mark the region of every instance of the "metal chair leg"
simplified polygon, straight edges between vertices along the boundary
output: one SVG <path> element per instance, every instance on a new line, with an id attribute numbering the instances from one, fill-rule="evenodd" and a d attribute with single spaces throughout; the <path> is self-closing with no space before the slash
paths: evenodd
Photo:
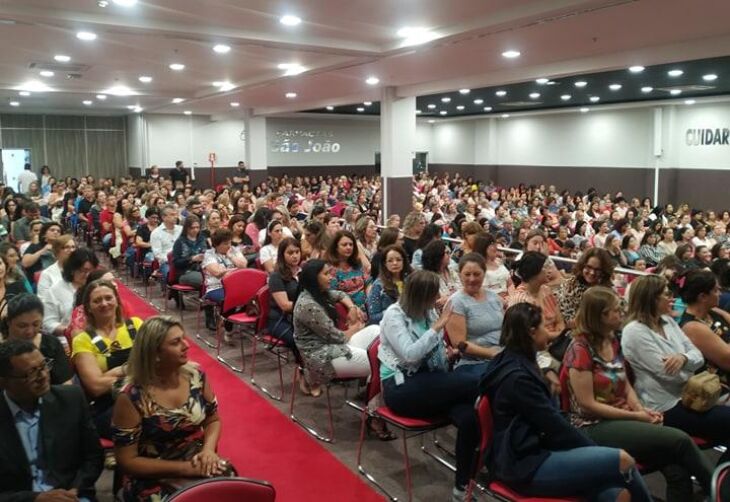
<path id="1" fill-rule="evenodd" d="M 199 304 L 197 313 L 196 338 L 203 342 L 207 346 L 210 348 L 216 348 L 216 344 L 212 343 L 208 341 L 207 337 L 203 337 L 200 332 L 201 310 L 203 309 L 204 303 L 201 301 Z M 217 305 L 211 305 L 214 310 L 214 319 L 217 319 Z"/>
<path id="2" fill-rule="evenodd" d="M 321 441 L 328 443 L 332 443 L 335 441 L 334 434 L 334 429 L 330 396 L 329 389 L 329 385 L 325 385 L 325 389 L 327 402 L 329 423 L 329 435 L 325 435 L 313 426 L 305 422 L 294 414 L 294 405 L 296 393 L 296 389 L 299 376 L 299 370 L 296 370 L 292 385 L 292 393 L 290 405 L 290 419 L 299 425 L 312 436 Z"/>
<path id="3" fill-rule="evenodd" d="M 243 336 L 240 340 L 241 362 L 242 360 L 241 367 L 237 367 L 224 358 L 220 355 L 224 329 L 221 329 L 220 322 L 217 328 L 217 332 L 216 359 L 228 367 L 233 371 L 239 373 L 243 373 L 245 368 L 245 358 L 243 342 Z"/>
<path id="4" fill-rule="evenodd" d="M 254 337 L 253 346 L 253 350 L 251 368 L 251 384 L 259 388 L 264 394 L 277 401 L 282 401 L 284 394 L 283 367 L 282 366 L 283 351 L 290 350 L 285 347 L 271 347 L 270 351 L 277 359 L 278 372 L 280 384 L 280 391 L 278 395 L 274 395 L 273 392 L 255 381 L 255 369 L 258 337 Z"/>
<path id="5" fill-rule="evenodd" d="M 362 452 L 365 440 L 366 427 L 367 419 L 369 415 L 366 410 L 362 411 L 361 418 L 360 435 L 357 454 L 357 466 L 358 470 L 367 480 L 373 484 L 382 492 L 386 495 L 391 502 L 398 502 L 399 499 L 386 490 L 384 486 L 380 484 L 371 473 L 366 470 L 362 463 Z"/>

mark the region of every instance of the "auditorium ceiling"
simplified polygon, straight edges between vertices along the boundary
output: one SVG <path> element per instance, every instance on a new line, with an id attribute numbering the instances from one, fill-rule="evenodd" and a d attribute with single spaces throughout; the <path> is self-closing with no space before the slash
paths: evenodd
<path id="1" fill-rule="evenodd" d="M 719 78 L 707 84 L 714 89 L 684 89 L 680 97 L 726 94 L 729 77 L 726 58 L 730 53 L 730 1 L 721 0 L 457 0 L 169 0 L 1 0 L 0 5 L 0 112 L 116 114 L 153 113 L 212 115 L 217 118 L 294 113 L 311 110 L 347 112 L 346 105 L 369 102 L 362 114 L 374 113 L 385 87 L 394 88 L 398 96 L 417 96 L 422 115 L 429 116 L 428 104 L 436 104 L 435 112 L 447 111 L 447 115 L 480 113 L 476 106 L 499 112 L 580 105 L 591 96 L 600 96 L 600 103 L 666 98 L 666 88 L 678 85 L 704 85 L 700 72 L 713 71 Z M 669 82 L 661 76 L 666 64 L 681 62 L 698 67 Z M 650 97 L 637 93 L 637 85 L 654 87 Z M 588 81 L 585 88 L 575 88 L 572 83 L 580 75 Z M 647 69 L 640 74 L 629 74 L 626 69 L 639 64 Z M 450 109 L 440 108 L 442 97 L 451 97 Z M 606 87 L 614 82 L 623 86 L 614 92 Z M 503 98 L 493 94 L 500 89 L 508 92 Z M 540 77 L 549 79 L 547 84 L 535 84 Z M 705 69 L 715 61 L 723 67 Z"/>

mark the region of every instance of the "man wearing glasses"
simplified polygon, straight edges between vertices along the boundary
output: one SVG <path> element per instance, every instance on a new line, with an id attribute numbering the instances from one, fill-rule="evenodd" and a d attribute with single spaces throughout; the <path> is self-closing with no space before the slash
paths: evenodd
<path id="1" fill-rule="evenodd" d="M 0 448 L 0 500 L 48 502 L 94 501 L 95 497 L 94 485 L 103 468 L 103 453 L 86 401 L 79 387 L 67 385 L 50 386 L 49 371 L 54 361 L 44 358 L 38 349 L 29 341 L 12 339 L 0 344 Z"/>

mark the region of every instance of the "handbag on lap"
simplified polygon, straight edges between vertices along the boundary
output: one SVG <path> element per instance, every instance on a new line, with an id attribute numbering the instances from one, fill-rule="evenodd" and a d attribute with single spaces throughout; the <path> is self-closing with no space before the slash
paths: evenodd
<path id="1" fill-rule="evenodd" d="M 690 377 L 683 389 L 681 399 L 683 405 L 687 408 L 697 412 L 704 412 L 716 405 L 722 392 L 722 388 L 719 376 L 709 371 L 704 371 Z"/>

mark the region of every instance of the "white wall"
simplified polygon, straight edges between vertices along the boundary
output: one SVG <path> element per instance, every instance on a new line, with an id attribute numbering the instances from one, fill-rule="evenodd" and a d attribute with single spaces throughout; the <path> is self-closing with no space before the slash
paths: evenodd
<path id="1" fill-rule="evenodd" d="M 372 120 L 332 119 L 279 119 L 273 118 L 267 120 L 268 151 L 268 166 L 368 165 L 374 165 L 375 154 L 380 148 L 379 122 Z M 299 144 L 299 151 L 281 152 L 276 143 L 285 137 L 284 133 L 296 132 L 317 134 L 311 138 L 302 134 L 289 137 L 291 141 Z M 322 144 L 328 140 L 331 144 L 337 143 L 340 151 L 327 153 L 307 151 L 309 141 Z"/>
<path id="2" fill-rule="evenodd" d="M 671 119 L 673 125 L 667 139 L 671 142 L 672 147 L 669 151 L 669 157 L 666 162 L 672 167 L 679 166 L 690 169 L 730 169 L 730 145 L 687 145 L 686 138 L 687 129 L 730 129 L 730 104 L 682 106 L 673 107 Z"/>
<path id="3" fill-rule="evenodd" d="M 483 158 L 484 152 L 480 150 L 476 164 L 490 164 L 494 159 L 500 165 L 627 167 L 649 166 L 652 161 L 653 117 L 651 109 L 614 110 L 602 111 L 595 108 L 591 112 L 515 117 L 494 120 L 495 146 L 497 150 L 491 157 Z M 478 129 L 477 143 L 489 143 L 489 137 Z"/>
<path id="4" fill-rule="evenodd" d="M 434 124 L 432 136 L 432 142 L 429 155 L 431 163 L 462 164 L 476 164 L 474 154 L 474 121 L 459 121 L 457 122 L 449 122 L 438 124 Z"/>
<path id="5" fill-rule="evenodd" d="M 166 167 L 173 167 L 176 160 L 181 160 L 188 166 L 196 165 L 201 168 L 209 166 L 208 155 L 212 152 L 217 154 L 217 166 L 234 166 L 245 157 L 245 144 L 241 139 L 241 133 L 244 129 L 243 120 L 212 121 L 206 116 L 183 116 L 158 114 L 144 116 L 147 126 L 148 157 L 150 165 L 155 164 Z"/>

